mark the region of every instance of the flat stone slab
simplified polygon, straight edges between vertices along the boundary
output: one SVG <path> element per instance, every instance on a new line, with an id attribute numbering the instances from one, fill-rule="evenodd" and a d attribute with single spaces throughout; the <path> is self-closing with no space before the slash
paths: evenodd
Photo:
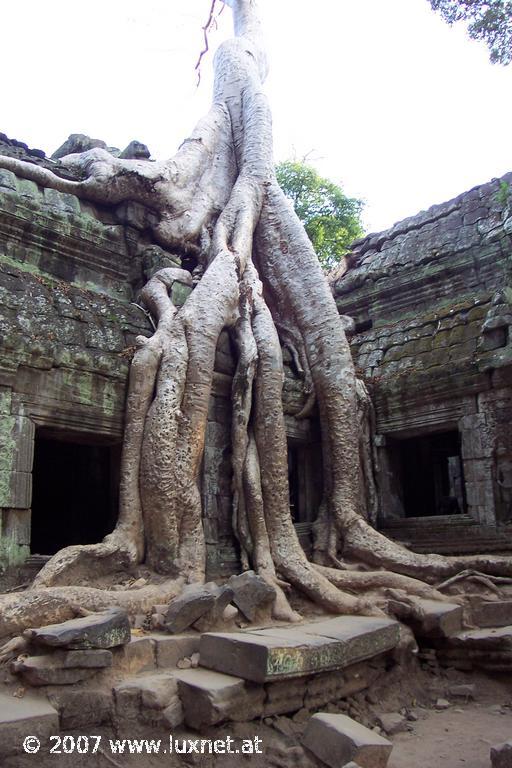
<path id="1" fill-rule="evenodd" d="M 202 666 L 259 683 L 342 668 L 375 656 L 394 648 L 399 640 L 399 624 L 394 620 L 368 617 L 343 616 L 321 621 L 287 627 L 229 633 L 207 633 L 202 635 L 200 643 L 200 662 Z"/>
<path id="2" fill-rule="evenodd" d="M 309 720 L 302 738 L 303 745 L 330 768 L 342 768 L 352 761 L 362 768 L 386 768 L 392 749 L 392 744 L 386 739 L 358 723 L 345 715 L 318 713 Z"/>
<path id="3" fill-rule="evenodd" d="M 74 649 L 89 649 L 93 648 L 106 649 L 129 643 L 131 639 L 131 634 L 129 618 L 125 610 L 118 608 L 113 608 L 108 610 L 64 622 L 35 629 L 28 629 L 23 633 L 25 637 L 35 643 L 47 646 Z"/>
<path id="4" fill-rule="evenodd" d="M 465 631 L 450 637 L 450 645 L 456 647 L 462 647 L 468 650 L 512 651 L 512 626 L 505 626 L 497 628 L 485 628 Z"/>
<path id="5" fill-rule="evenodd" d="M 493 627 L 500 627 L 507 626 L 512 624 L 512 600 L 507 601 L 503 600 L 497 601 L 486 601 L 472 607 L 472 617 L 474 624 L 482 628 Z"/>
<path id="6" fill-rule="evenodd" d="M 42 699 L 27 695 L 20 699 L 0 693 L 0 758 L 18 754 L 23 755 L 23 741 L 26 736 L 35 736 L 43 742 L 51 735 L 59 734 L 59 717 L 57 712 L 46 699 Z"/>
<path id="7" fill-rule="evenodd" d="M 111 666 L 113 657 L 98 659 L 93 665 L 85 659 L 77 659 L 78 663 L 68 664 L 67 653 L 58 652 L 37 656 L 32 656 L 15 661 L 11 665 L 11 671 L 22 676 L 24 681 L 33 686 L 60 685 L 71 685 L 89 678 L 96 674 L 101 669 Z M 85 653 L 77 650 L 78 654 Z"/>

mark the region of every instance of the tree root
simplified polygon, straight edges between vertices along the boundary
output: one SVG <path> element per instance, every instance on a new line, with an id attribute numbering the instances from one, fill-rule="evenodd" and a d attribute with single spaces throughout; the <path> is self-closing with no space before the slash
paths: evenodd
<path id="1" fill-rule="evenodd" d="M 140 337 L 130 372 L 121 475 L 120 513 L 116 529 L 101 544 L 66 548 L 49 561 L 26 593 L 0 598 L 0 636 L 18 634 L 24 627 L 69 619 L 77 603 L 90 611 L 118 604 L 135 614 L 174 597 L 184 582 L 204 580 L 206 555 L 198 479 L 201 466 L 217 344 L 223 329 L 230 329 L 240 353 L 233 385 L 233 526 L 241 544 L 244 566 L 251 564 L 276 591 L 275 619 L 296 621 L 283 580 L 332 613 L 418 617 L 420 598 L 447 600 L 439 591 L 463 578 L 484 579 L 512 575 L 512 559 L 489 556 L 451 557 L 416 554 L 378 533 L 364 518 L 376 519 L 376 497 L 373 481 L 371 447 L 372 409 L 366 391 L 357 381 L 342 321 L 308 237 L 278 186 L 273 169 L 270 109 L 261 88 L 267 69 L 254 0 L 229 0 L 234 14 L 236 37 L 220 47 L 215 60 L 214 105 L 172 160 L 161 163 L 117 159 L 100 149 L 66 157 L 61 163 L 82 176 L 80 182 L 63 179 L 42 168 L 10 158 L 0 158 L 0 166 L 46 186 L 111 206 L 126 200 L 140 202 L 158 214 L 152 233 L 157 243 L 198 258 L 198 282 L 185 270 L 165 269 L 152 276 L 142 293 L 142 301 L 157 323 L 151 339 Z M 324 495 L 315 544 L 315 558 L 336 568 L 308 562 L 290 516 L 286 435 L 282 401 L 284 376 L 281 343 L 289 345 L 297 372 L 305 382 L 308 401 L 296 418 L 306 418 L 318 410 L 322 436 Z M 157 571 L 174 579 L 134 591 L 118 592 L 60 585 L 134 566 L 144 560 Z M 194 289 L 182 308 L 175 308 L 170 295 L 175 279 Z M 340 556 L 376 568 L 366 572 L 340 569 Z M 412 638 L 404 631 L 404 643 L 410 648 Z"/>
<path id="2" fill-rule="evenodd" d="M 92 611 L 100 611 L 115 606 L 123 608 L 131 615 L 149 612 L 153 604 L 168 603 L 180 593 L 184 583 L 184 579 L 173 579 L 157 584 L 145 586 L 139 589 L 114 591 L 76 586 L 44 588 L 29 590 L 21 594 L 0 596 L 0 638 L 20 635 L 26 628 L 43 626 L 53 623 L 58 623 L 73 618 L 77 615 L 77 606 Z"/>

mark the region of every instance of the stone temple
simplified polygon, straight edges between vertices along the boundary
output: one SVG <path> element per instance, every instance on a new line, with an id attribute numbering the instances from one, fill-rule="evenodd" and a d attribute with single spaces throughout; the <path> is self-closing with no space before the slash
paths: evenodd
<path id="1" fill-rule="evenodd" d="M 354 319 L 351 340 L 355 363 L 371 394 L 375 409 L 373 429 L 373 472 L 379 499 L 374 525 L 416 550 L 452 553 L 504 551 L 512 549 L 512 339 L 512 210 L 509 173 L 354 244 L 343 269 L 330 281 L 340 313 Z M 195 268 L 191 259 L 184 263 L 152 242 L 149 232 L 150 212 L 136 203 L 104 208 L 46 188 L 0 169 L 0 435 L 0 571 L 29 579 L 54 552 L 69 544 L 95 543 L 114 528 L 127 375 L 136 335 L 153 333 L 150 319 L 137 301 L 138 291 L 156 269 L 173 265 Z M 239 572 L 237 545 L 231 529 L 230 393 L 234 362 L 227 334 L 223 334 L 218 347 L 201 482 L 209 579 Z M 305 549 L 312 546 L 312 530 L 322 494 L 318 425 L 315 418 L 295 419 L 307 400 L 285 347 L 286 379 L 283 396 L 287 421 L 291 513 Z M 55 169 L 60 155 L 92 146 L 86 137 L 76 137 L 51 159 L 0 134 L 0 152 Z M 121 154 L 125 157 L 149 157 L 145 146 L 134 142 Z M 182 304 L 188 289 L 175 284 L 173 302 Z"/>

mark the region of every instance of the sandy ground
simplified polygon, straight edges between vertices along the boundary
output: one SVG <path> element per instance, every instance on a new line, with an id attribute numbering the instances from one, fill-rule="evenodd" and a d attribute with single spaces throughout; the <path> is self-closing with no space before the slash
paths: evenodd
<path id="1" fill-rule="evenodd" d="M 443 712 L 429 711 L 422 713 L 412 732 L 397 734 L 392 738 L 394 746 L 388 768 L 478 768 L 490 768 L 490 747 L 512 738 L 512 710 L 504 709 L 496 712 L 496 707 L 475 703 L 468 706 L 455 705 Z"/>

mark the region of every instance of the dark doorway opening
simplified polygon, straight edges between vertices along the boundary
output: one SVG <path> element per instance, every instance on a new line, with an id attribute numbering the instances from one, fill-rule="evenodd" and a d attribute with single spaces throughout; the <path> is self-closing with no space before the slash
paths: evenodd
<path id="1" fill-rule="evenodd" d="M 460 439 L 458 431 L 442 432 L 397 441 L 396 447 L 398 451 L 405 517 L 414 517 L 461 514 L 466 511 Z"/>
<path id="2" fill-rule="evenodd" d="M 120 446 L 102 443 L 95 437 L 37 430 L 34 450 L 31 537 L 31 550 L 32 554 L 51 555 L 67 545 L 97 543 L 114 528 L 117 517 L 120 454 Z"/>

